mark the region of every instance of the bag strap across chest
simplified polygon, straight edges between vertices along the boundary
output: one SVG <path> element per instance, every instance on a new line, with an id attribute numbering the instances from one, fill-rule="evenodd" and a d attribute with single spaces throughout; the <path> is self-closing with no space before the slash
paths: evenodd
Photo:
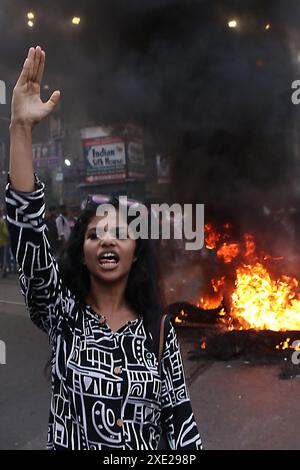
<path id="1" fill-rule="evenodd" d="M 166 325 L 170 318 L 170 316 L 166 314 L 165 314 L 154 324 L 149 325 L 149 329 L 152 335 L 153 341 L 153 350 L 157 359 L 159 366 L 159 370 L 160 370 L 162 355 L 163 357 L 163 351 L 166 338 L 166 330 L 167 332 Z"/>
<path id="2" fill-rule="evenodd" d="M 160 326 L 160 333 L 159 348 L 158 361 L 160 367 L 164 346 L 165 340 L 164 342 L 165 336 L 165 326 L 168 315 L 166 314 L 164 314 L 161 319 Z"/>

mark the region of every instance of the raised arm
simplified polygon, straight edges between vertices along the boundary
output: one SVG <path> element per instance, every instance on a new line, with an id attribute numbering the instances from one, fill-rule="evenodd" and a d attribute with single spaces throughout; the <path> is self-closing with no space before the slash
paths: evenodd
<path id="1" fill-rule="evenodd" d="M 37 48 L 31 47 L 25 60 L 22 71 L 14 88 L 13 93 L 11 108 L 10 139 L 10 161 L 9 170 L 11 183 L 14 190 L 22 192 L 31 192 L 35 190 L 34 172 L 32 154 L 32 131 L 34 126 L 53 111 L 60 99 L 60 92 L 57 90 L 53 92 L 49 100 L 45 103 L 42 102 L 40 96 L 40 87 L 43 76 L 45 63 L 45 53 L 38 45 Z"/>
<path id="2" fill-rule="evenodd" d="M 13 92 L 10 132 L 11 136 L 10 161 L 10 172 L 6 192 L 7 219 L 10 233 L 12 251 L 17 259 L 22 293 L 32 321 L 40 328 L 49 333 L 51 340 L 55 340 L 57 332 L 62 331 L 62 325 L 69 321 L 72 301 L 71 294 L 62 281 L 56 261 L 51 254 L 49 242 L 46 235 L 44 193 L 44 185 L 34 173 L 32 157 L 32 130 L 34 126 L 51 112 L 59 100 L 59 92 L 54 92 L 48 102 L 43 103 L 40 98 L 40 88 L 45 62 L 45 53 L 38 47 L 30 48 L 21 73 Z"/>

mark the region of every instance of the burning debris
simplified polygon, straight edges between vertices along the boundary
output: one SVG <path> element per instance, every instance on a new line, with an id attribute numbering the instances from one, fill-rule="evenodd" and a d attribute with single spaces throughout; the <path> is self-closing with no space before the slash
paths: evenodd
<path id="1" fill-rule="evenodd" d="M 276 364 L 282 366 L 279 375 L 282 379 L 300 378 L 299 341 L 299 331 L 280 332 L 276 332 L 269 330 L 263 330 L 259 331 L 252 329 L 249 330 L 220 331 L 206 330 L 202 330 L 200 334 L 200 338 L 198 342 L 198 347 L 190 352 L 189 359 L 196 361 L 217 360 L 224 361 L 228 361 L 241 359 L 248 364 L 257 365 Z M 289 337 L 285 338 L 288 333 Z"/>
<path id="2" fill-rule="evenodd" d="M 232 228 L 230 224 L 223 225 L 223 231 L 216 230 L 211 223 L 205 226 L 206 232 L 206 249 L 214 253 L 213 260 L 217 267 L 215 277 L 211 278 L 208 286 L 199 295 L 195 305 L 186 302 L 176 303 L 169 306 L 169 312 L 174 315 L 176 324 L 180 326 L 193 327 L 197 326 L 199 333 L 198 350 L 191 356 L 201 358 L 206 357 L 222 360 L 235 359 L 241 357 L 260 361 L 267 357 L 269 361 L 278 360 L 290 363 L 291 356 L 298 347 L 297 341 L 300 337 L 300 296 L 299 281 L 289 273 L 285 273 L 284 257 L 274 256 L 257 247 L 255 237 L 250 233 L 241 234 L 241 241 L 231 235 Z M 298 364 L 289 365 L 289 373 L 283 372 L 283 376 L 294 376 L 300 373 Z"/>
<path id="3" fill-rule="evenodd" d="M 254 237 L 251 233 L 242 234 L 243 242 L 230 240 L 230 224 L 226 224 L 224 233 L 217 232 L 210 223 L 205 226 L 206 232 L 206 248 L 215 252 L 215 260 L 218 264 L 219 274 L 210 280 L 209 291 L 201 294 L 197 303 L 197 307 L 204 312 L 214 310 L 218 313 L 219 319 L 228 330 L 245 330 L 250 329 L 279 331 L 300 330 L 300 292 L 298 280 L 294 277 L 280 272 L 281 268 L 279 262 L 284 258 L 273 256 L 257 249 Z M 190 320 L 190 316 L 194 314 L 194 310 L 189 307 L 189 315 L 184 310 L 177 315 L 175 322 L 180 323 L 185 323 Z M 203 322 L 203 312 L 198 311 L 199 321 Z"/>

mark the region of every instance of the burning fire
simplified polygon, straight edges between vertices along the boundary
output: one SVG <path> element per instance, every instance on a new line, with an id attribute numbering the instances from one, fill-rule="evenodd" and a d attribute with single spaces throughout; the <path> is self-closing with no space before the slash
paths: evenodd
<path id="1" fill-rule="evenodd" d="M 236 243 L 227 244 L 226 241 L 217 252 L 217 256 L 220 258 L 223 258 L 224 263 L 231 263 L 231 262 L 234 258 L 238 256 L 239 252 L 239 245 Z"/>
<path id="2" fill-rule="evenodd" d="M 177 315 L 175 319 L 175 323 L 180 324 L 184 323 L 185 320 L 188 315 L 183 309 L 182 309 L 179 315 Z"/>
<path id="3" fill-rule="evenodd" d="M 221 234 L 216 231 L 213 227 L 212 224 L 205 224 L 205 244 L 207 249 L 215 249 L 217 243 L 220 239 L 221 238 Z"/>
<path id="4" fill-rule="evenodd" d="M 287 338 L 287 339 L 279 343 L 279 345 L 276 345 L 276 349 L 280 349 L 283 350 L 287 349 L 291 347 L 289 344 L 290 342 L 290 338 Z"/>
<path id="5" fill-rule="evenodd" d="M 266 329 L 277 331 L 296 330 L 300 330 L 300 294 L 294 290 L 299 286 L 297 280 L 283 275 L 280 279 L 272 280 L 266 268 L 260 262 L 253 265 L 245 265 L 237 268 L 236 275 L 236 289 L 232 295 L 232 308 L 230 315 L 236 317 L 244 328 L 254 328 L 259 330 Z"/>
<path id="6" fill-rule="evenodd" d="M 219 307 L 222 302 L 223 298 L 223 296 L 221 292 L 220 293 L 220 288 L 225 284 L 226 280 L 225 276 L 220 277 L 222 278 L 216 279 L 212 279 L 211 283 L 214 293 L 214 294 L 210 296 L 208 295 L 201 297 L 200 302 L 197 303 L 197 306 L 202 308 L 205 309 L 215 309 Z"/>
<path id="7" fill-rule="evenodd" d="M 234 264 L 230 281 L 226 275 L 211 280 L 212 294 L 202 296 L 197 305 L 205 309 L 214 309 L 221 306 L 225 297 L 227 301 L 227 314 L 224 320 L 228 329 L 249 329 L 281 331 L 294 330 L 300 330 L 300 291 L 297 279 L 284 275 L 273 277 L 266 266 L 269 260 L 278 260 L 283 258 L 274 258 L 269 255 L 257 253 L 256 247 L 253 235 L 249 233 L 244 234 L 242 244 L 230 239 L 229 231 L 231 227 L 228 223 L 223 226 L 223 232 L 219 232 L 210 224 L 205 224 L 206 233 L 205 240 L 207 249 L 215 250 L 217 259 L 225 265 Z M 288 339 L 286 343 L 280 347 L 288 347 Z M 234 274 L 234 284 L 231 278 Z"/>

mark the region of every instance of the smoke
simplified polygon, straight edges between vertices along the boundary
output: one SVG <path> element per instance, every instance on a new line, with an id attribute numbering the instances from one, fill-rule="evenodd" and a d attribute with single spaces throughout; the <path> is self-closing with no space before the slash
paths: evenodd
<path id="1" fill-rule="evenodd" d="M 29 46 L 40 44 L 47 52 L 46 82 L 53 88 L 61 88 L 63 111 L 71 122 L 84 118 L 88 124 L 114 124 L 130 121 L 142 125 L 145 129 L 148 143 L 159 152 L 169 152 L 173 158 L 173 199 L 184 202 L 201 202 L 215 210 L 235 210 L 275 203 L 286 204 L 294 197 L 296 167 L 293 151 L 293 135 L 295 107 L 291 106 L 291 82 L 298 77 L 292 60 L 290 44 L 291 28 L 295 28 L 299 6 L 294 0 L 289 3 L 289 11 L 284 0 L 265 1 L 177 0 L 86 1 L 63 0 L 55 4 L 33 0 L 23 0 L 22 5 L 16 0 L 1 0 L 0 20 L 1 36 L 0 47 L 1 69 L 12 84 Z M 36 26 L 31 29 L 26 26 L 26 12 L 31 10 L 36 13 Z M 230 30 L 226 24 L 232 17 L 238 20 L 238 28 Z M 71 25 L 71 17 L 79 15 L 82 21 L 78 27 Z M 264 29 L 269 22 L 271 29 Z"/>

